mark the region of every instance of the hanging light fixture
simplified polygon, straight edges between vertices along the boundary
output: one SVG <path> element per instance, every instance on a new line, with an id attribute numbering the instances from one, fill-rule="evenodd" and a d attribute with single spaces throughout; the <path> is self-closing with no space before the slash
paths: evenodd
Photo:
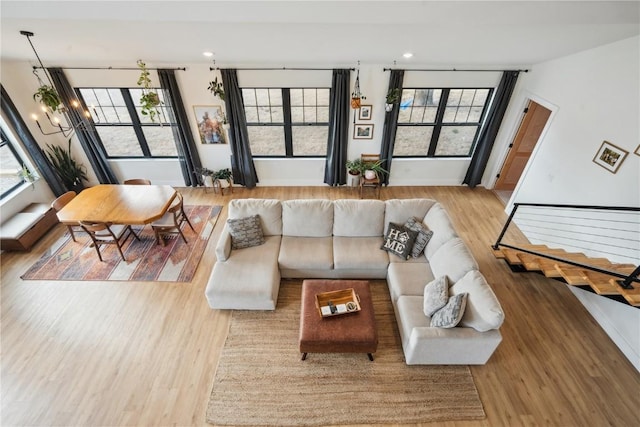
<path id="1" fill-rule="evenodd" d="M 36 113 L 30 116 L 36 123 L 41 133 L 45 135 L 61 134 L 68 138 L 78 127 L 83 126 L 82 120 L 76 126 L 72 125 L 67 115 L 70 107 L 79 111 L 81 106 L 77 99 L 73 99 L 70 106 L 65 106 L 42 62 L 30 38 L 34 36 L 34 33 L 29 31 L 20 31 L 20 34 L 26 37 L 38 61 L 39 67 L 33 66 L 33 73 L 36 77 L 38 81 L 38 89 L 32 98 L 40 103 L 42 112 L 53 129 L 47 132 L 43 128 Z M 48 82 L 48 84 L 43 81 L 38 72 L 38 68 L 42 70 Z M 89 111 L 82 111 L 82 115 L 87 119 L 91 118 Z M 64 116 L 64 123 L 59 116 Z"/>

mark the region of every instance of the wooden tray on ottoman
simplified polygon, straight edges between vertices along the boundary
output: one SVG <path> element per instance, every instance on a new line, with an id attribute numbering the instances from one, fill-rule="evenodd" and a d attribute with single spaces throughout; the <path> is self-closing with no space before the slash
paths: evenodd
<path id="1" fill-rule="evenodd" d="M 329 317 L 346 314 L 357 312 L 361 310 L 360 301 L 358 296 L 353 288 L 326 292 L 316 294 L 316 306 L 321 317 Z M 329 305 L 329 301 L 336 307 L 337 311 L 331 312 Z"/>

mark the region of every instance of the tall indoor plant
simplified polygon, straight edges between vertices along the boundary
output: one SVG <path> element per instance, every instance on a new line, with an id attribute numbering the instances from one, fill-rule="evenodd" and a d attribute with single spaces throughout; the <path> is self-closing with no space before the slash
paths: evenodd
<path id="1" fill-rule="evenodd" d="M 84 187 L 83 181 L 87 181 L 86 167 L 75 160 L 71 154 L 71 139 L 69 139 L 67 151 L 58 146 L 48 144 L 45 152 L 60 180 L 69 191 L 73 191 L 80 192 Z"/>

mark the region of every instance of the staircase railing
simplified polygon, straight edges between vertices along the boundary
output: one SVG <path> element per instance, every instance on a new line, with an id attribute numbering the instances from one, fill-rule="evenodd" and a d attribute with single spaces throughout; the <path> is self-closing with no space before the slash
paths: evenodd
<path id="1" fill-rule="evenodd" d="M 632 282 L 639 282 L 640 266 L 640 207 L 618 207 L 583 205 L 529 203 L 515 203 L 513 208 L 496 241 L 492 248 L 496 250 L 502 247 L 516 250 L 618 278 L 617 283 L 625 289 L 632 289 Z M 570 248 L 612 257 L 637 265 L 634 271 L 628 275 L 599 266 L 589 264 L 526 248 L 503 241 L 512 222 L 516 224 L 518 228 L 530 242 L 538 242 L 557 245 L 564 249 Z"/>

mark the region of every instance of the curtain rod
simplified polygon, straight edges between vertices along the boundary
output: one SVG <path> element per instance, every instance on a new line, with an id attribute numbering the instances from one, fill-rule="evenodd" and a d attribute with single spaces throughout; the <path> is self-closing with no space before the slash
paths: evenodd
<path id="1" fill-rule="evenodd" d="M 137 70 L 141 69 L 137 67 L 112 67 L 59 67 L 66 70 Z M 177 68 L 150 68 L 146 67 L 147 70 L 159 70 L 164 69 L 173 70 L 186 71 L 186 67 Z M 33 66 L 33 69 L 56 68 L 58 67 L 47 67 Z"/>
<path id="2" fill-rule="evenodd" d="M 474 69 L 459 69 L 454 68 L 450 69 L 401 69 L 404 71 L 432 72 L 444 72 L 446 71 L 451 72 L 451 71 L 455 72 L 459 71 L 466 72 L 501 72 L 510 71 L 525 72 L 525 73 L 530 71 L 527 69 L 505 70 Z M 396 69 L 388 68 L 383 68 L 383 71 L 391 71 Z M 400 68 L 396 70 L 401 70 Z"/>
<path id="3" fill-rule="evenodd" d="M 314 71 L 332 71 L 334 68 L 311 68 L 281 67 L 279 68 L 235 68 L 236 70 L 247 71 L 259 71 L 282 70 L 292 70 L 301 71 L 305 70 Z M 220 67 L 209 67 L 210 72 L 211 71 L 220 69 Z M 355 71 L 355 68 L 349 68 L 350 71 Z"/>

